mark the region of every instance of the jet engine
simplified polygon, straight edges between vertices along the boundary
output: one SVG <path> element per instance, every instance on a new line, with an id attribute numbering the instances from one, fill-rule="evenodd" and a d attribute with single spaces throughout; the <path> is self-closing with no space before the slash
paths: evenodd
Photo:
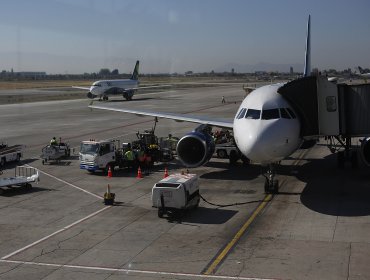
<path id="1" fill-rule="evenodd" d="M 93 99 L 97 97 L 96 95 L 95 95 L 90 92 L 88 92 L 87 97 L 91 99 Z"/>
<path id="2" fill-rule="evenodd" d="M 201 125 L 193 131 L 187 134 L 181 138 L 178 142 L 176 150 L 179 158 L 186 167 L 197 167 L 202 165 L 208 162 L 212 156 L 215 150 L 215 144 L 213 139 L 210 134 L 211 128 L 207 125 Z"/>
<path id="3" fill-rule="evenodd" d="M 368 137 L 361 140 L 361 144 L 360 153 L 362 158 L 364 162 L 367 166 L 370 166 L 370 137 Z"/>

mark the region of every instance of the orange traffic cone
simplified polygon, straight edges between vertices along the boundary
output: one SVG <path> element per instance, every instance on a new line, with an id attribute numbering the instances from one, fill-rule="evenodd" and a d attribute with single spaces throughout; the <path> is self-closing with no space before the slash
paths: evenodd
<path id="1" fill-rule="evenodd" d="M 112 177 L 112 171 L 110 166 L 109 165 L 108 172 L 107 176 L 110 178 Z M 109 186 L 109 185 L 108 184 L 108 186 Z"/>
<path id="2" fill-rule="evenodd" d="M 165 178 L 169 176 L 167 167 L 165 167 L 164 176 L 163 178 Z"/>
<path id="3" fill-rule="evenodd" d="M 137 177 L 135 178 L 143 178 L 142 173 L 140 166 L 138 168 Z"/>

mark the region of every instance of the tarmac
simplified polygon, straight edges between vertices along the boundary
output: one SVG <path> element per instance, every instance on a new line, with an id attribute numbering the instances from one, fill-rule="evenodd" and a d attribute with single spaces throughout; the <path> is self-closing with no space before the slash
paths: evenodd
<path id="1" fill-rule="evenodd" d="M 90 279 L 349 279 L 370 279 L 370 204 L 369 171 L 363 166 L 356 170 L 346 165 L 344 169 L 337 169 L 336 155 L 330 153 L 323 140 L 309 150 L 299 150 L 281 163 L 277 177 L 280 183 L 280 193 L 273 196 L 265 194 L 263 188 L 264 181 L 259 164 L 230 166 L 225 159 L 212 158 L 207 165 L 189 170 L 200 177 L 200 193 L 210 204 L 202 200 L 198 208 L 171 218 L 158 218 L 156 209 L 151 207 L 151 190 L 154 184 L 163 178 L 165 166 L 170 174 L 183 171 L 181 164 L 176 160 L 167 164 L 156 164 L 149 174 L 140 179 L 136 178 L 136 170 L 116 170 L 112 179 L 98 173 L 92 174 L 79 169 L 78 149 L 81 141 L 91 139 L 119 139 L 123 142 L 134 140 L 137 132 L 151 129 L 154 125 L 154 118 L 121 113 L 88 109 L 89 99 L 74 99 L 70 100 L 50 100 L 0 105 L 1 140 L 11 145 L 27 144 L 22 163 L 40 169 L 41 179 L 30 191 L 17 187 L 7 189 L 0 197 L 0 279 Z M 134 95 L 132 102 L 116 97 L 107 102 L 93 102 L 108 106 L 209 116 L 232 119 L 245 94 L 240 85 L 225 85 L 221 86 L 179 89 Z M 69 143 L 74 150 L 71 157 L 60 162 L 42 165 L 40 157 L 41 150 L 54 136 Z M 165 137 L 169 134 L 180 137 L 195 128 L 194 124 L 160 119 L 156 127 L 156 135 Z M 102 197 L 108 184 L 116 195 L 115 205 L 104 206 Z M 12 176 L 15 164 L 5 165 L 2 177 Z M 223 95 L 227 103 L 220 103 Z M 28 92 L 19 90 L 19 96 Z"/>

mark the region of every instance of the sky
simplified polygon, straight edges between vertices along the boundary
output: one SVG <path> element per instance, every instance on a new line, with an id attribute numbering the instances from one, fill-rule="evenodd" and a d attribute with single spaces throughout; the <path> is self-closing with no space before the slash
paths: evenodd
<path id="1" fill-rule="evenodd" d="M 140 71 L 144 73 L 172 73 L 222 71 L 229 71 L 233 68 L 238 72 L 266 70 L 267 71 L 288 71 L 291 65 L 295 71 L 302 71 L 304 59 L 306 28 L 308 15 L 311 14 L 311 32 L 312 68 L 341 70 L 361 66 L 370 69 L 370 0 L 345 1 L 341 0 L 313 0 L 307 1 L 291 0 L 101 0 L 0 0 L 0 70 L 29 71 L 44 71 L 50 74 L 73 74 L 98 72 L 101 68 L 118 69 L 120 73 L 131 73 L 136 60 L 140 60 Z"/>

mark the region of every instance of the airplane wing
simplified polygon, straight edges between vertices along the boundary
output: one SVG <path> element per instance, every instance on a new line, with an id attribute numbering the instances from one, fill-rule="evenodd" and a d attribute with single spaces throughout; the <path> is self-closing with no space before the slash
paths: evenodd
<path id="1" fill-rule="evenodd" d="M 90 87 L 82 87 L 76 86 L 72 86 L 72 88 L 80 89 L 87 90 L 89 91 L 90 89 Z"/>
<path id="2" fill-rule="evenodd" d="M 113 108 L 104 106 L 100 106 L 90 105 L 89 108 L 107 110 L 128 113 L 135 114 L 141 116 L 151 116 L 161 118 L 171 119 L 180 122 L 189 122 L 201 124 L 206 124 L 223 128 L 233 128 L 233 122 L 225 120 L 218 120 L 213 118 L 200 116 L 201 117 L 195 116 L 190 116 L 179 114 L 166 113 L 158 112 L 144 111 L 125 109 Z"/>

